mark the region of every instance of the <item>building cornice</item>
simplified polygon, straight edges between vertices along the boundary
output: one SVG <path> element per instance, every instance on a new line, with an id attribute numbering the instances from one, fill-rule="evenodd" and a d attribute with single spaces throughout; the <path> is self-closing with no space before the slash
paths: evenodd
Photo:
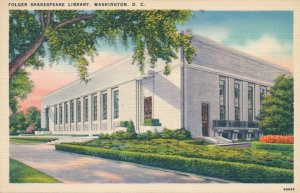
<path id="1" fill-rule="evenodd" d="M 193 38 L 192 42 L 199 43 L 212 48 L 222 53 L 232 56 L 236 57 L 253 62 L 262 66 L 266 66 L 277 69 L 278 70 L 283 71 L 287 74 L 292 75 L 292 71 L 291 73 L 288 69 L 277 64 L 275 64 L 257 57 L 241 51 L 236 49 L 217 42 L 204 37 L 199 35 L 193 34 Z"/>

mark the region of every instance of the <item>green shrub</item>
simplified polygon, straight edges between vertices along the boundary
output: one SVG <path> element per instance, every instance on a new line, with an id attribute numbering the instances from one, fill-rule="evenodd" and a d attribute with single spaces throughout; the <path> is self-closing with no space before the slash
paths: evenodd
<path id="1" fill-rule="evenodd" d="M 131 139 L 131 137 L 130 133 L 123 131 L 119 131 L 115 132 L 111 134 L 111 138 L 114 139 L 122 140 Z"/>
<path id="2" fill-rule="evenodd" d="M 101 139 L 110 139 L 110 135 L 108 134 L 106 134 L 100 133 L 98 138 Z"/>
<path id="3" fill-rule="evenodd" d="M 256 149 L 273 150 L 280 151 L 284 151 L 293 152 L 293 144 L 284 144 L 268 143 L 256 142 L 252 142 L 252 147 Z"/>
<path id="4" fill-rule="evenodd" d="M 67 144 L 56 144 L 56 149 L 58 150 L 77 153 L 93 156 L 124 161 L 157 167 L 181 171 L 186 172 L 229 180 L 250 183 L 293 183 L 293 170 L 269 167 L 252 164 L 247 164 L 231 162 L 210 160 L 197 158 L 188 158 L 180 156 L 164 155 L 149 153 L 132 152 L 115 150 L 98 148 Z"/>
<path id="5" fill-rule="evenodd" d="M 181 140 L 191 139 L 191 135 L 189 131 L 188 131 L 183 128 L 179 129 L 174 130 L 174 139 Z"/>
<path id="6" fill-rule="evenodd" d="M 166 139 L 173 139 L 174 137 L 173 131 L 169 129 L 165 129 L 167 128 L 163 129 L 163 131 L 161 133 L 161 138 Z"/>
<path id="7" fill-rule="evenodd" d="M 182 140 L 191 139 L 191 135 L 189 131 L 188 131 L 183 128 L 179 129 L 173 130 L 168 129 L 164 129 L 161 133 L 161 137 L 164 139 L 173 139 Z"/>
<path id="8" fill-rule="evenodd" d="M 148 140 L 157 139 L 161 138 L 160 133 L 156 132 L 154 132 L 154 133 L 149 130 L 144 133 L 141 133 L 137 135 L 137 139 L 142 140 Z"/>
<path id="9" fill-rule="evenodd" d="M 144 133 L 137 134 L 135 130 L 135 127 L 133 121 L 127 121 L 125 125 L 125 121 L 123 121 L 122 124 L 127 126 L 127 128 L 126 132 L 122 131 L 118 131 L 109 135 L 110 134 L 101 134 L 99 135 L 99 139 L 108 139 L 115 140 L 113 139 L 125 140 L 130 139 L 149 140 L 162 138 L 165 139 L 169 139 L 186 140 L 191 139 L 191 135 L 189 131 L 188 131 L 183 128 L 174 130 L 166 129 L 159 133 L 160 132 L 154 132 L 148 131 Z"/>
<path id="10" fill-rule="evenodd" d="M 127 128 L 126 132 L 124 131 L 118 131 L 113 133 L 109 135 L 110 134 L 99 134 L 99 139 L 103 139 L 107 140 L 109 139 L 113 140 L 116 139 L 120 140 L 135 139 L 137 134 L 136 133 L 134 124 L 132 120 L 128 121 L 122 121 L 120 122 L 120 126 L 124 127 L 125 125 Z"/>
<path id="11" fill-rule="evenodd" d="M 135 139 L 137 135 L 136 133 L 134 124 L 132 120 L 131 119 L 128 123 L 127 121 L 127 131 L 126 131 L 130 138 L 131 139 Z"/>

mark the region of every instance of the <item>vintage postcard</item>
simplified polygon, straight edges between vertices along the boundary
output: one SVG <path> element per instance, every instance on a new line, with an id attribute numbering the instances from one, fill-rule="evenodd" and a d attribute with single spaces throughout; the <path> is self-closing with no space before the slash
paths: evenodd
<path id="1" fill-rule="evenodd" d="M 86 1 L 6 0 L 1 3 L 1 67 L 0 72 L 1 96 L 1 147 L 0 192 L 217 192 L 300 192 L 299 181 L 299 123 L 298 107 L 299 103 L 299 25 L 300 3 L 296 1 L 252 1 L 240 3 L 233 1 L 121 1 Z"/>

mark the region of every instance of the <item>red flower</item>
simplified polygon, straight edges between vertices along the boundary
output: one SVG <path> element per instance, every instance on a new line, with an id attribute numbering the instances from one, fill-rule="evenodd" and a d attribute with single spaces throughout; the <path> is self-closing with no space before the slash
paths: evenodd
<path id="1" fill-rule="evenodd" d="M 261 142 L 270 143 L 274 143 L 289 144 L 293 144 L 294 142 L 294 137 L 292 136 L 275 135 L 274 135 L 268 135 L 260 137 L 259 141 Z"/>

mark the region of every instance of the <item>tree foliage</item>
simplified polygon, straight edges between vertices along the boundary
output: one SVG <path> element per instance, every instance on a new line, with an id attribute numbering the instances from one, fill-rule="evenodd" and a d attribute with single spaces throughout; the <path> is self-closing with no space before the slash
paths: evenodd
<path id="1" fill-rule="evenodd" d="M 9 56 L 10 62 L 10 79 L 24 66 L 30 66 L 37 68 L 44 66 L 44 60 L 45 56 L 49 57 L 50 62 L 57 62 L 63 60 L 77 68 L 81 81 L 88 81 L 87 67 L 90 59 L 97 55 L 97 48 L 101 47 L 103 41 L 115 44 L 119 42 L 125 47 L 132 45 L 134 50 L 133 53 L 133 63 L 136 63 L 142 73 L 149 57 L 149 65 L 153 67 L 159 58 L 166 62 L 165 71 L 166 74 L 170 73 L 170 68 L 169 63 L 176 58 L 180 47 L 183 47 L 187 61 L 190 63 L 195 52 L 190 43 L 192 36 L 189 34 L 182 34 L 177 31 L 176 25 L 187 20 L 191 13 L 190 11 L 180 10 L 111 10 L 89 11 L 72 11 L 68 10 L 46 11 L 35 11 L 11 10 L 9 19 L 10 31 L 9 30 L 10 40 Z"/>
<path id="2" fill-rule="evenodd" d="M 40 111 L 35 107 L 29 107 L 26 112 L 26 114 L 28 121 L 29 125 L 33 126 L 34 130 L 39 129 L 41 128 L 41 118 Z"/>
<path id="3" fill-rule="evenodd" d="M 30 80 L 27 72 L 23 69 L 20 69 L 16 74 L 11 80 L 9 84 L 9 105 L 12 112 L 10 113 L 16 113 L 19 107 L 19 101 L 25 99 L 29 93 L 31 93 L 34 83 Z"/>
<path id="4" fill-rule="evenodd" d="M 25 114 L 26 113 L 20 112 L 14 112 L 10 117 L 9 130 L 11 135 L 13 135 L 21 133 L 25 131 L 29 125 L 28 120 Z"/>
<path id="5" fill-rule="evenodd" d="M 282 135 L 293 134 L 294 126 L 294 100 L 293 95 L 294 97 L 293 84 L 293 78 L 285 75 L 281 75 L 276 78 L 274 86 L 270 90 L 270 94 L 266 96 L 262 102 L 262 107 L 258 116 L 258 120 L 260 120 L 260 127 L 265 134 L 280 134 Z"/>
<path id="6" fill-rule="evenodd" d="M 35 107 L 29 107 L 24 114 L 24 112 L 19 112 L 17 111 L 13 113 L 10 117 L 10 122 L 9 126 L 10 130 L 10 134 L 17 134 L 26 132 L 26 128 L 27 130 L 30 126 L 33 130 L 40 129 L 40 111 Z"/>

